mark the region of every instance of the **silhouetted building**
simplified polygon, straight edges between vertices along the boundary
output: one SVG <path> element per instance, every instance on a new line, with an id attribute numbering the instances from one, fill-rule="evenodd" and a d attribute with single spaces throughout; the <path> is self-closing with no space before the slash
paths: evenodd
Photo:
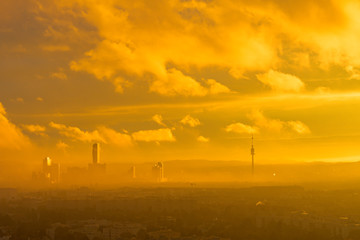
<path id="1" fill-rule="evenodd" d="M 93 164 L 99 164 L 100 162 L 100 145 L 99 143 L 95 143 L 94 145 L 93 143 L 92 157 L 93 155 Z"/>
<path id="2" fill-rule="evenodd" d="M 136 177 L 136 169 L 134 164 L 131 169 L 132 173 L 132 178 L 135 179 Z"/>
<path id="3" fill-rule="evenodd" d="M 165 181 L 164 174 L 164 167 L 162 162 L 159 162 L 155 164 L 152 169 L 153 173 L 153 175 L 154 179 L 158 182 L 163 182 Z"/>
<path id="4" fill-rule="evenodd" d="M 92 154 L 93 160 L 92 164 L 89 164 L 89 170 L 91 174 L 100 175 L 105 173 L 106 169 L 106 164 L 104 164 L 100 163 L 100 145 L 99 143 L 95 143 L 94 145 L 93 143 Z"/>

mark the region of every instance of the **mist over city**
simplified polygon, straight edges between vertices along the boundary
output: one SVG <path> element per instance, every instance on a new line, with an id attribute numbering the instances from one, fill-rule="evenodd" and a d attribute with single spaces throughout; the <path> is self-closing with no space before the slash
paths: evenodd
<path id="1" fill-rule="evenodd" d="M 360 2 L 356 0 L 311 1 L 256 0 L 2 0 L 0 7 L 0 240 L 293 240 L 360 240 L 360 43 Z"/>

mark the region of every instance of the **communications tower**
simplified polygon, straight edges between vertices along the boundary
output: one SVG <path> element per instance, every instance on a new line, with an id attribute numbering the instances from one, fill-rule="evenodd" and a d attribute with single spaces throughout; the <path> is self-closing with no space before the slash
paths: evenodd
<path id="1" fill-rule="evenodd" d="M 254 177 L 254 169 L 255 171 L 254 166 L 254 158 L 255 152 L 253 142 L 253 134 L 252 137 L 252 142 L 251 149 L 252 163 L 252 174 Z"/>

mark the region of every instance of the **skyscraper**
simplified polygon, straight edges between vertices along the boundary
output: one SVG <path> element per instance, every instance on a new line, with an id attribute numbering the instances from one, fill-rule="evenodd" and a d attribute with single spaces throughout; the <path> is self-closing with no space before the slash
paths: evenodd
<path id="1" fill-rule="evenodd" d="M 43 159 L 43 172 L 46 178 L 50 178 L 50 173 L 49 169 L 51 168 L 51 164 L 52 162 L 50 157 L 47 157 Z"/>
<path id="2" fill-rule="evenodd" d="M 136 168 L 134 164 L 131 169 L 132 173 L 132 178 L 135 179 L 136 177 Z"/>
<path id="3" fill-rule="evenodd" d="M 100 162 L 100 144 L 98 143 L 94 143 L 93 146 L 92 154 L 93 156 L 93 164 L 99 164 Z"/>
<path id="4" fill-rule="evenodd" d="M 254 166 L 254 158 L 255 152 L 253 142 L 253 134 L 252 137 L 252 143 L 251 148 L 252 162 L 252 175 L 254 175 L 254 169 L 255 171 Z"/>
<path id="5" fill-rule="evenodd" d="M 156 181 L 159 182 L 163 182 L 165 181 L 164 174 L 164 167 L 162 162 L 159 162 L 155 164 L 152 169 L 153 173 L 153 175 Z"/>
<path id="6" fill-rule="evenodd" d="M 92 147 L 92 155 L 93 159 L 92 164 L 89 164 L 89 169 L 90 173 L 94 176 L 99 176 L 104 174 L 106 169 L 106 164 L 104 164 L 100 163 L 100 144 L 98 143 L 94 143 Z"/>
<path id="7" fill-rule="evenodd" d="M 50 157 L 46 157 L 43 161 L 43 174 L 45 178 L 45 179 L 51 183 L 58 183 L 60 180 L 60 164 L 58 163 L 52 163 L 52 161 Z"/>

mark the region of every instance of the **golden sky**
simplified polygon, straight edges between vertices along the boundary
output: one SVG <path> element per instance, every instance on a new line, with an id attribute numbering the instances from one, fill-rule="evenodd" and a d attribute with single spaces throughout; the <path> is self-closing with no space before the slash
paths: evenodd
<path id="1" fill-rule="evenodd" d="M 0 74 L 0 147 L 2 161 L 31 163 L 40 162 L 44 156 L 51 156 L 54 160 L 70 165 L 84 165 L 91 161 L 91 144 L 99 141 L 102 145 L 102 160 L 110 163 L 197 159 L 250 161 L 250 136 L 254 134 L 257 163 L 270 163 L 308 161 L 358 161 L 360 154 L 360 43 L 360 1 L 269 0 L 155 0 L 12 0 L 0 2 Z"/>

